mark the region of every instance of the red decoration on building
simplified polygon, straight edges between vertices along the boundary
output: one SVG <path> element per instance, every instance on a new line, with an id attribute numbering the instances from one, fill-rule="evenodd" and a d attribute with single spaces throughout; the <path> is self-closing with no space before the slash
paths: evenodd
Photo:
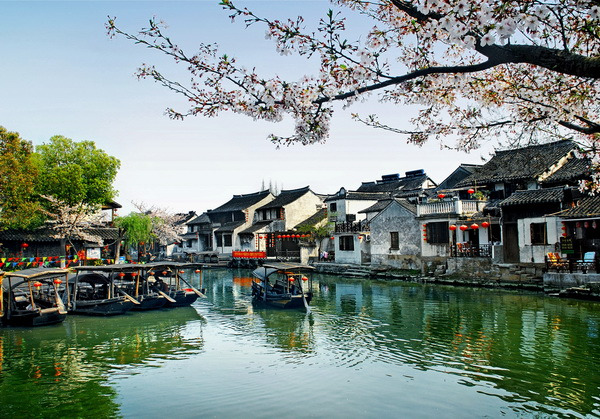
<path id="1" fill-rule="evenodd" d="M 466 191 L 470 194 L 474 194 L 475 192 L 475 190 L 471 188 Z"/>
<path id="2" fill-rule="evenodd" d="M 460 226 L 460 230 L 463 231 L 464 231 L 468 230 L 468 226 L 463 224 L 463 225 Z"/>
<path id="3" fill-rule="evenodd" d="M 53 280 L 53 283 L 57 285 L 63 284 L 62 283 L 63 281 L 61 279 L 57 278 Z"/>
<path id="4" fill-rule="evenodd" d="M 484 228 L 488 228 L 490 225 L 490 223 L 486 221 L 485 221 L 481 223 L 481 226 Z"/>
<path id="5" fill-rule="evenodd" d="M 445 198 L 446 195 L 442 193 L 441 193 L 437 195 L 439 199 L 441 199 Z"/>
<path id="6" fill-rule="evenodd" d="M 22 245 L 20 245 L 24 248 L 26 248 L 30 245 L 27 243 L 22 243 Z"/>
<path id="7" fill-rule="evenodd" d="M 37 281 L 33 283 L 34 287 L 38 288 L 42 286 L 42 283 Z"/>
<path id="8" fill-rule="evenodd" d="M 332 237 L 329 238 L 332 240 L 334 240 L 336 238 L 332 236 Z"/>
<path id="9" fill-rule="evenodd" d="M 125 276 L 125 273 L 121 272 L 117 275 L 122 278 Z"/>
<path id="10" fill-rule="evenodd" d="M 454 225 L 450 225 L 449 228 L 451 231 L 455 231 L 457 228 L 457 226 L 453 224 Z"/>
<path id="11" fill-rule="evenodd" d="M 197 269 L 196 268 L 195 273 L 197 273 L 197 274 L 201 272 L 201 270 L 199 269 Z"/>

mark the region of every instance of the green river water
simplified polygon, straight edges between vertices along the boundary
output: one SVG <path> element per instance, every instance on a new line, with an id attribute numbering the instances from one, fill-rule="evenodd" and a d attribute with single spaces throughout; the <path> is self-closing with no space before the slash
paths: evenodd
<path id="1" fill-rule="evenodd" d="M 315 275 L 315 296 L 311 305 L 312 313 L 253 308 L 250 295 L 250 271 L 206 270 L 202 281 L 208 297 L 188 307 L 105 318 L 71 316 L 61 325 L 31 329 L 0 328 L 0 418 L 145 417 L 289 418 L 318 417 L 337 418 L 600 417 L 600 303 L 556 299 L 535 294 L 388 281 L 384 282 Z M 199 286 L 198 275 L 190 279 Z"/>

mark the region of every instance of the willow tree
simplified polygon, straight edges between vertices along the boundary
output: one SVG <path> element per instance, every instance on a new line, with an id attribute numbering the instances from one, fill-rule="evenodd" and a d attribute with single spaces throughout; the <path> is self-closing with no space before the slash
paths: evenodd
<path id="1" fill-rule="evenodd" d="M 278 144 L 324 142 L 329 134 L 335 101 L 350 105 L 368 95 L 377 94 L 380 101 L 400 106 L 415 105 L 419 111 L 407 127 L 395 127 L 373 115 L 353 115 L 356 119 L 373 126 L 406 135 L 409 141 L 419 145 L 430 139 L 436 139 L 449 146 L 464 150 L 475 149 L 488 138 L 503 137 L 519 143 L 569 137 L 576 139 L 598 164 L 597 151 L 600 127 L 598 79 L 600 75 L 600 2 L 596 0 L 483 0 L 476 2 L 465 0 L 333 0 L 334 4 L 371 19 L 371 24 L 358 41 L 348 39 L 345 17 L 330 10 L 313 31 L 307 30 L 302 17 L 276 20 L 260 16 L 227 0 L 222 0 L 222 6 L 229 11 L 233 20 L 242 19 L 246 25 L 264 25 L 278 52 L 318 58 L 320 65 L 319 71 L 293 82 L 280 77 L 263 77 L 254 70 L 251 62 L 240 66 L 232 55 L 220 52 L 216 44 L 201 44 L 197 52 L 188 54 L 166 35 L 158 21 L 154 20 L 138 33 L 129 33 L 116 26 L 114 17 L 108 20 L 107 31 L 164 53 L 186 66 L 191 74 L 191 82 L 169 79 L 153 66 L 145 65 L 138 70 L 138 77 L 152 79 L 187 98 L 190 104 L 189 110 L 166 110 L 172 118 L 182 118 L 189 115 L 215 116 L 224 111 L 230 111 L 269 121 L 281 121 L 287 114 L 295 120 L 295 133 L 286 136 L 271 134 L 270 139 Z M 593 182 L 583 186 L 598 190 L 598 172 Z"/>
<path id="2" fill-rule="evenodd" d="M 119 260 L 120 254 L 121 240 L 124 241 L 125 248 L 134 247 L 138 247 L 139 243 L 148 242 L 154 239 L 153 228 L 153 218 L 146 214 L 132 212 L 129 215 L 115 218 L 114 223 L 119 229 L 119 239 L 116 245 L 115 260 Z"/>

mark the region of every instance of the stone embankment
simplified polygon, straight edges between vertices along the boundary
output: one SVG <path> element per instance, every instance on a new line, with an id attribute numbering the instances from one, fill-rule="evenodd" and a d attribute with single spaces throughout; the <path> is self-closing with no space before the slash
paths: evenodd
<path id="1" fill-rule="evenodd" d="M 542 266 L 530 264 L 494 264 L 490 263 L 484 264 L 465 259 L 456 261 L 450 261 L 446 264 L 428 264 L 423 271 L 407 271 L 384 267 L 374 267 L 363 265 L 340 264 L 327 262 L 314 263 L 317 272 L 352 277 L 360 277 L 385 280 L 396 280 L 482 287 L 492 287 L 544 291 Z"/>

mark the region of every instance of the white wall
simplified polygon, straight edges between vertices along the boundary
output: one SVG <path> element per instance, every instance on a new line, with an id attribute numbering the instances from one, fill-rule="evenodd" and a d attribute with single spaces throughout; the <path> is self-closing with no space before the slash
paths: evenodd
<path id="1" fill-rule="evenodd" d="M 558 217 L 535 217 L 533 218 L 526 218 L 518 220 L 518 235 L 520 258 L 520 262 L 525 263 L 544 263 L 546 253 L 557 251 L 561 233 L 561 223 Z M 543 245 L 531 245 L 531 230 L 530 225 L 533 223 L 546 223 L 547 244 Z"/>

